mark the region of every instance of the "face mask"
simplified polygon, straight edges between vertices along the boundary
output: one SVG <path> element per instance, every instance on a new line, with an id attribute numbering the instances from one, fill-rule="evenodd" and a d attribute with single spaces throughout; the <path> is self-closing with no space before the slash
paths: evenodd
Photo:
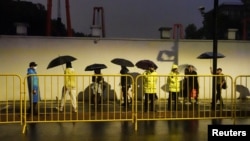
<path id="1" fill-rule="evenodd" d="M 34 67 L 35 71 L 37 68 L 38 67 Z"/>

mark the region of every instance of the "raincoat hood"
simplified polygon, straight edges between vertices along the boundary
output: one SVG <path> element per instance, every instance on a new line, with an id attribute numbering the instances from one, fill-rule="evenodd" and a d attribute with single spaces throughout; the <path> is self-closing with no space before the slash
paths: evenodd
<path id="1" fill-rule="evenodd" d="M 173 64 L 172 67 L 172 69 L 177 69 L 179 67 L 177 65 Z"/>

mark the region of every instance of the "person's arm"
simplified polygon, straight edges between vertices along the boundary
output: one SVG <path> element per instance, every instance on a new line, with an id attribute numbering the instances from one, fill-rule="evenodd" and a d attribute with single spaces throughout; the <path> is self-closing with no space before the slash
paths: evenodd
<path id="1" fill-rule="evenodd" d="M 213 68 L 211 66 L 210 69 L 211 74 L 213 74 Z"/>

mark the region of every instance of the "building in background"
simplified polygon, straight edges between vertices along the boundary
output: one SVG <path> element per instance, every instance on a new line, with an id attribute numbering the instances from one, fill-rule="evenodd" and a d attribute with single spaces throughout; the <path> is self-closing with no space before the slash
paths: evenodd
<path id="1" fill-rule="evenodd" d="M 218 33 L 218 39 L 228 39 L 230 33 L 235 32 L 236 39 L 239 40 L 249 40 L 250 38 L 250 21 L 249 12 L 247 4 L 237 3 L 222 3 L 218 8 L 217 18 L 218 22 L 217 21 Z M 204 28 L 204 33 L 207 39 L 212 39 L 213 23 L 213 13 L 213 9 L 209 11 L 204 13 L 204 22 L 203 20 Z"/>

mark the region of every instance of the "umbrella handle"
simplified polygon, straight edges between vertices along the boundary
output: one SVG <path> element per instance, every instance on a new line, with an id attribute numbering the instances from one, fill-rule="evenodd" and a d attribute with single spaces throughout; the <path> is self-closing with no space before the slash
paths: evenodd
<path id="1" fill-rule="evenodd" d="M 62 65 L 63 73 L 65 70 L 63 66 L 63 63 Z M 60 53 L 58 56 L 60 57 Z"/>
<path id="2" fill-rule="evenodd" d="M 62 68 L 64 72 L 65 70 L 63 64 L 62 63 Z"/>

